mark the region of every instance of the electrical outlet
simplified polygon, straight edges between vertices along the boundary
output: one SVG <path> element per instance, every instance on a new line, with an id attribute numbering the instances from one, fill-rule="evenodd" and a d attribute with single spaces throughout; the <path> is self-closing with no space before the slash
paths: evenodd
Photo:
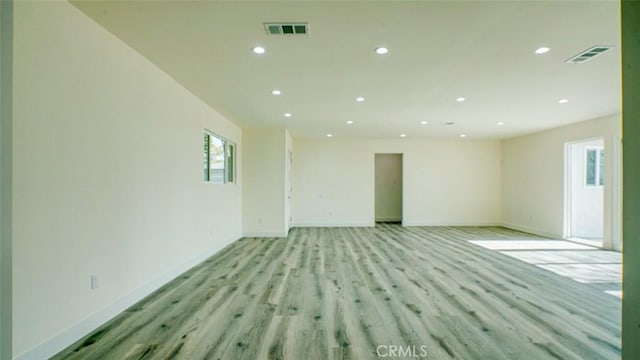
<path id="1" fill-rule="evenodd" d="M 91 277 L 91 290 L 94 290 L 98 288 L 99 287 L 98 276 L 96 274 L 92 274 Z"/>

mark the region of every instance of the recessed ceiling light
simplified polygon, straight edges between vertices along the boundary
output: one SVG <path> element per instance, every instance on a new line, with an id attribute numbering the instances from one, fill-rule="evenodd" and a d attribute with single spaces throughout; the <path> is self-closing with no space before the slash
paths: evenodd
<path id="1" fill-rule="evenodd" d="M 459 136 L 460 138 L 464 138 L 468 135 L 464 134 L 460 134 Z"/>
<path id="2" fill-rule="evenodd" d="M 379 47 L 375 49 L 375 52 L 378 54 L 382 54 L 380 55 L 388 53 L 388 49 L 385 47 Z"/>
<path id="3" fill-rule="evenodd" d="M 497 125 L 499 126 L 503 126 L 504 124 L 504 122 L 498 122 Z"/>
<path id="4" fill-rule="evenodd" d="M 276 89 L 271 92 L 273 95 L 281 95 L 281 91 Z"/>
<path id="5" fill-rule="evenodd" d="M 567 99 L 562 99 L 558 101 L 558 103 L 563 104 L 567 103 L 569 100 Z"/>
<path id="6" fill-rule="evenodd" d="M 535 54 L 542 54 L 546 53 L 551 49 L 547 47 L 541 47 L 535 50 Z"/>
<path id="7" fill-rule="evenodd" d="M 292 114 L 290 113 L 284 113 L 284 116 L 287 117 L 292 117 Z"/>
<path id="8" fill-rule="evenodd" d="M 349 120 L 350 121 L 346 121 L 346 124 L 350 125 L 354 123 L 353 121 Z"/>
<path id="9" fill-rule="evenodd" d="M 358 102 L 364 102 L 365 98 L 363 97 L 357 97 L 356 100 Z"/>
<path id="10" fill-rule="evenodd" d="M 405 134 L 400 134 L 400 137 L 404 138 L 408 135 Z"/>
<path id="11" fill-rule="evenodd" d="M 257 47 L 252 48 L 252 52 L 254 52 L 256 54 L 264 54 L 266 52 L 265 48 L 264 48 L 260 46 L 255 46 Z"/>
<path id="12" fill-rule="evenodd" d="M 466 99 L 463 97 L 459 97 L 455 99 L 457 100 L 455 101 L 460 102 L 464 102 Z"/>
<path id="13" fill-rule="evenodd" d="M 329 133 L 325 135 L 329 138 L 333 137 L 333 134 Z"/>
<path id="14" fill-rule="evenodd" d="M 421 121 L 420 124 L 425 125 L 429 124 L 428 123 L 427 121 Z"/>

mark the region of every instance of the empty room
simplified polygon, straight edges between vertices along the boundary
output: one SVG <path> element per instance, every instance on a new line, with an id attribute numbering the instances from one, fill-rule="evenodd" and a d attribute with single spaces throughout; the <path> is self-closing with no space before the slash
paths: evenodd
<path id="1" fill-rule="evenodd" d="M 636 158 L 640 151 L 639 53 L 640 5 L 632 1 L 68 1 L 0 1 L 1 166 L 0 179 L 0 359 L 319 359 L 625 359 L 640 360 L 640 169 Z"/>

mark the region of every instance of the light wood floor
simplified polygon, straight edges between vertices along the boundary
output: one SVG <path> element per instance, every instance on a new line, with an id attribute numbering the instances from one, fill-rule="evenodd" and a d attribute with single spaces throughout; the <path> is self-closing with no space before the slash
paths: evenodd
<path id="1" fill-rule="evenodd" d="M 501 228 L 454 227 L 405 228 L 395 225 L 380 225 L 375 228 L 295 228 L 288 238 L 243 238 L 170 283 L 56 356 L 55 359 L 320 359 L 382 359 L 375 354 L 388 355 L 389 345 L 416 348 L 410 355 L 424 355 L 419 350 L 426 349 L 426 359 L 466 359 L 470 360 L 513 359 L 620 359 L 620 300 L 588 284 L 581 283 L 469 242 L 475 240 L 537 239 L 532 236 Z"/>

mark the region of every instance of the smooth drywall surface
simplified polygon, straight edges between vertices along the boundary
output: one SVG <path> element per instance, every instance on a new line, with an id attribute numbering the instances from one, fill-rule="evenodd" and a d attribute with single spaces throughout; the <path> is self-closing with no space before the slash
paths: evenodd
<path id="1" fill-rule="evenodd" d="M 604 143 L 603 139 L 597 141 L 581 142 L 570 145 L 570 154 L 571 158 L 570 171 L 571 190 L 569 199 L 571 208 L 570 221 L 570 236 L 580 238 L 597 240 L 602 239 L 603 233 L 603 215 L 604 187 L 599 185 L 588 185 L 586 181 L 586 154 L 587 150 L 599 150 L 603 149 Z"/>
<path id="2" fill-rule="evenodd" d="M 375 154 L 375 221 L 402 221 L 402 154 Z"/>
<path id="3" fill-rule="evenodd" d="M 614 191 L 616 180 L 615 157 L 619 152 L 621 131 L 620 115 L 616 115 L 584 122 L 503 141 L 502 148 L 503 163 L 502 170 L 502 213 L 504 224 L 510 227 L 550 237 L 562 238 L 564 234 L 565 204 L 565 147 L 567 143 L 585 139 L 603 138 L 605 146 L 604 229 L 603 247 L 612 248 L 614 241 L 613 237 Z"/>
<path id="4" fill-rule="evenodd" d="M 245 130 L 243 132 L 244 150 L 243 154 L 244 174 L 242 196 L 243 231 L 245 236 L 285 236 L 287 232 L 286 226 L 285 203 L 286 194 L 285 190 L 286 136 L 284 129 L 270 130 L 259 129 Z"/>
<path id="5" fill-rule="evenodd" d="M 12 359 L 12 332 L 11 328 L 12 290 L 12 190 L 12 76 L 13 44 L 13 1 L 0 1 L 0 359 Z"/>
<path id="6" fill-rule="evenodd" d="M 640 154 L 640 103 L 637 99 L 640 95 L 640 43 L 637 38 L 640 33 L 640 2 L 630 1 L 622 1 L 621 7 L 622 11 L 623 110 L 624 160 L 624 230 L 623 273 L 622 356 L 623 360 L 640 360 L 640 303 L 640 162 L 637 158 Z"/>
<path id="7" fill-rule="evenodd" d="M 436 225 L 483 225 L 500 223 L 500 145 L 499 141 L 440 140 L 342 140 L 335 138 L 325 140 L 295 139 L 294 184 L 294 220 L 296 226 L 373 226 L 375 214 L 375 153 L 392 153 L 403 154 L 403 224 L 411 226 Z"/>
<path id="8" fill-rule="evenodd" d="M 296 151 L 293 172 L 293 180 L 294 194 L 293 202 L 294 226 L 374 226 L 374 191 L 373 154 L 367 148 L 357 146 L 365 143 L 351 141 L 309 140 L 294 139 L 294 144 Z"/>
<path id="9" fill-rule="evenodd" d="M 16 2 L 14 9 L 14 219 L 13 285 L 14 356 L 27 359 L 46 358 L 172 278 L 241 236 L 241 184 L 216 185 L 203 182 L 203 131 L 209 129 L 235 142 L 241 152 L 242 146 L 240 129 L 225 119 L 155 66 L 67 2 Z M 98 289 L 91 290 L 91 274 L 98 276 Z"/>

